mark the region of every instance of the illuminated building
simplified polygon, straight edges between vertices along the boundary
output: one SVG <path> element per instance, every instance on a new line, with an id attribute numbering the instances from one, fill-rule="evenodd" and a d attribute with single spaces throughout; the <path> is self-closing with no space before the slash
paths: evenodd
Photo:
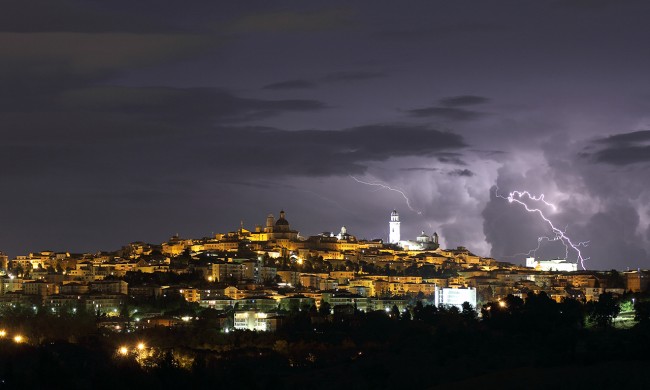
<path id="1" fill-rule="evenodd" d="M 645 272 L 642 272 L 638 270 L 636 271 L 632 271 L 624 273 L 626 280 L 626 290 L 636 292 L 646 291 L 649 283 L 649 279 Z"/>
<path id="2" fill-rule="evenodd" d="M 44 282 L 45 281 L 31 281 L 24 283 L 23 288 L 24 294 L 29 295 L 39 295 L 43 297 L 50 295 L 58 294 L 59 290 L 59 286 L 57 284 Z"/>
<path id="3" fill-rule="evenodd" d="M 546 271 L 558 271 L 573 272 L 577 271 L 577 263 L 570 263 L 565 260 L 567 259 L 557 259 L 536 261 L 534 257 L 527 257 L 526 260 L 526 267 L 533 268 L 537 270 Z"/>
<path id="4" fill-rule="evenodd" d="M 435 301 L 436 305 L 449 306 L 455 306 L 461 310 L 463 302 L 467 302 L 475 308 L 477 300 L 476 288 L 435 288 Z"/>
<path id="5" fill-rule="evenodd" d="M 416 237 L 416 241 L 406 240 L 408 241 L 399 241 L 399 245 L 406 251 L 417 251 L 434 250 L 439 247 L 438 241 L 439 239 L 438 235 L 435 231 L 432 236 L 428 236 L 423 230 L 420 236 Z"/>
<path id="6" fill-rule="evenodd" d="M 398 244 L 400 241 L 400 226 L 399 215 L 397 211 L 393 210 L 389 224 L 389 243 L 394 244 Z"/>
<path id="7" fill-rule="evenodd" d="M 234 328 L 240 330 L 267 331 L 274 331 L 278 328 L 279 318 L 269 313 L 253 311 L 239 311 L 234 314 Z"/>

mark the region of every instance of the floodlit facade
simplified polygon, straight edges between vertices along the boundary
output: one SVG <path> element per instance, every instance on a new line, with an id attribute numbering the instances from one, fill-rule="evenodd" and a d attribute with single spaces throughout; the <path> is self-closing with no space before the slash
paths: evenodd
<path id="1" fill-rule="evenodd" d="M 533 268 L 537 270 L 546 271 L 554 271 L 573 272 L 577 271 L 577 263 L 570 263 L 565 260 L 567 259 L 557 259 L 536 261 L 534 257 L 527 257 L 526 260 L 526 267 Z"/>
<path id="2" fill-rule="evenodd" d="M 399 215 L 397 211 L 393 210 L 389 224 L 389 242 L 392 244 L 399 244 L 400 240 L 400 226 Z"/>
<path id="3" fill-rule="evenodd" d="M 267 331 L 275 331 L 277 328 L 277 318 L 269 314 L 270 313 L 251 311 L 243 311 L 234 313 L 234 328 L 238 330 Z"/>
<path id="4" fill-rule="evenodd" d="M 472 288 L 436 288 L 435 291 L 434 297 L 436 305 L 451 306 L 455 306 L 461 309 L 464 302 L 467 302 L 475 308 L 477 303 L 477 294 L 475 288 L 471 287 Z"/>

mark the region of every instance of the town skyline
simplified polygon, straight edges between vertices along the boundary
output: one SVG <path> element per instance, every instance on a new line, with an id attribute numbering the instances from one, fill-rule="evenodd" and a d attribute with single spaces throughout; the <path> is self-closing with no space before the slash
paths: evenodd
<path id="1" fill-rule="evenodd" d="M 399 249 L 406 251 L 420 251 L 424 253 L 433 250 L 443 249 L 447 251 L 461 249 L 465 250 L 467 246 L 459 245 L 455 247 L 445 246 L 444 240 L 435 229 L 430 231 L 421 228 L 418 235 L 412 235 L 413 227 L 406 224 L 406 234 L 401 233 L 401 221 L 398 211 L 394 208 L 386 220 L 385 233 L 384 237 L 377 237 L 369 238 L 357 235 L 353 230 L 351 235 L 346 225 L 341 225 L 339 229 L 329 230 L 322 230 L 309 234 L 301 234 L 301 230 L 291 230 L 295 234 L 291 240 L 306 242 L 315 237 L 331 237 L 340 240 L 348 236 L 359 242 L 379 242 L 383 245 L 389 246 L 394 245 Z M 239 240 L 244 239 L 241 234 L 255 234 L 264 231 L 275 223 L 275 213 L 268 213 L 265 218 L 267 223 L 257 223 L 251 226 L 241 220 L 237 229 L 228 229 L 221 232 L 212 232 L 208 235 L 193 237 L 183 235 L 179 233 L 168 235 L 166 241 L 159 240 L 155 241 L 133 240 L 117 245 L 123 249 L 136 244 L 151 245 L 162 248 L 175 242 L 193 241 L 197 244 L 222 241 L 237 236 Z M 575 264 L 576 268 L 570 270 L 575 271 L 579 268 L 584 271 L 590 270 L 577 258 L 573 259 L 568 255 L 573 248 L 569 245 L 564 245 L 566 256 L 559 256 L 546 258 L 536 255 L 541 246 L 541 238 L 537 246 L 524 253 L 520 253 L 500 259 L 494 259 L 502 263 L 509 263 L 515 265 L 536 268 L 530 265 L 532 261 L 554 261 L 561 260 L 567 263 Z M 110 253 L 120 252 L 115 248 L 98 248 L 86 251 L 76 251 L 69 248 L 45 248 L 23 251 L 18 254 L 14 254 L 0 251 L 0 255 L 5 255 L 7 260 L 25 258 L 27 254 L 50 253 L 70 253 L 76 255 Z M 267 252 L 277 250 L 278 247 L 267 246 L 258 248 L 258 254 L 262 250 Z M 278 220 L 286 221 L 284 208 L 278 214 Z M 434 246 L 418 245 L 418 242 L 432 242 Z M 478 253 L 479 258 L 493 259 L 491 256 L 485 256 Z M 627 267 L 619 271 L 631 270 Z M 467 248 L 471 253 L 473 248 Z M 190 249 L 186 243 L 185 248 Z M 260 241 L 259 238 L 252 241 Z M 598 271 L 597 268 L 590 271 Z M 227 250 L 225 247 L 219 249 Z M 549 241 L 554 241 L 545 237 Z M 206 250 L 203 248 L 198 251 Z"/>

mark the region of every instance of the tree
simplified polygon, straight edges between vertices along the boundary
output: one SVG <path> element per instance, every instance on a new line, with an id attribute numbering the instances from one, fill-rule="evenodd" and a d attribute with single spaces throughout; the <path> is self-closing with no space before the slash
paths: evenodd
<path id="1" fill-rule="evenodd" d="M 462 307 L 461 314 L 465 321 L 469 323 L 474 322 L 477 318 L 478 314 L 476 311 L 469 302 L 463 302 Z"/>
<path id="2" fill-rule="evenodd" d="M 419 321 L 423 319 L 423 311 L 424 309 L 423 304 L 421 300 L 418 300 L 415 305 L 413 309 L 413 319 Z"/>
<path id="3" fill-rule="evenodd" d="M 635 314 L 635 318 L 639 323 L 644 325 L 650 323 L 650 301 L 645 301 L 637 300 L 634 306 Z"/>
<path id="4" fill-rule="evenodd" d="M 592 303 L 590 307 L 589 314 L 590 318 L 600 327 L 608 327 L 612 325 L 613 319 L 617 317 L 620 312 L 620 305 L 611 292 L 607 292 L 599 295 L 598 302 Z"/>
<path id="5" fill-rule="evenodd" d="M 400 314 L 399 309 L 396 304 L 394 304 L 390 312 L 390 317 L 394 319 L 398 319 L 400 318 Z"/>
<path id="6" fill-rule="evenodd" d="M 584 311 L 585 309 L 583 304 L 578 301 L 574 299 L 566 298 L 562 302 L 559 306 L 560 308 L 561 318 L 564 324 L 573 327 L 580 328 L 584 328 L 585 315 Z"/>
<path id="7" fill-rule="evenodd" d="M 319 314 L 326 316 L 328 316 L 331 312 L 331 305 L 327 302 L 321 300 L 321 302 L 319 308 Z"/>

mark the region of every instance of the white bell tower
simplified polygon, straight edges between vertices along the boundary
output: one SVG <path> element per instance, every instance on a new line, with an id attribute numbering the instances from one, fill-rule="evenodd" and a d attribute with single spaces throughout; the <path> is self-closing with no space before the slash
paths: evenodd
<path id="1" fill-rule="evenodd" d="M 399 215 L 396 210 L 393 210 L 389 224 L 389 243 L 394 244 L 398 244 L 400 241 L 400 226 Z"/>

